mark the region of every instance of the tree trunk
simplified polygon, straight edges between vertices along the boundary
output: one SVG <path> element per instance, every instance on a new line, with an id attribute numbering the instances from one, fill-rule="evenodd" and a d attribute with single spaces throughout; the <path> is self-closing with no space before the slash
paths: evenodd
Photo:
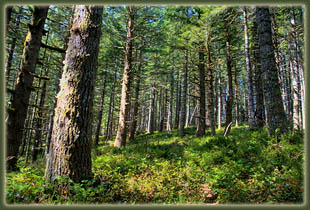
<path id="1" fill-rule="evenodd" d="M 29 100 L 32 87 L 33 77 L 35 73 L 35 69 L 39 52 L 41 42 L 42 34 L 46 17 L 47 17 L 48 7 L 35 7 L 31 24 L 29 26 L 29 31 L 25 40 L 21 66 L 19 75 L 14 94 L 12 100 L 12 111 L 9 111 L 8 115 L 7 130 L 7 141 L 6 148 L 7 146 L 6 155 L 7 169 L 16 169 L 17 157 L 22 138 L 24 125 L 27 112 Z"/>
<path id="2" fill-rule="evenodd" d="M 45 174 L 45 178 L 51 182 L 56 182 L 57 176 L 66 176 L 75 182 L 79 182 L 84 179 L 88 179 L 91 175 L 91 124 L 90 124 L 93 99 L 94 80 L 96 72 L 97 61 L 101 31 L 101 27 L 103 7 L 77 5 L 75 8 L 73 23 L 70 32 L 70 39 L 64 62 L 62 77 L 60 81 L 60 90 L 57 96 L 58 99 L 55 111 L 54 125 L 50 147 L 50 152 L 47 158 L 47 164 Z M 64 193 L 64 190 L 68 190 L 66 184 L 57 185 L 60 193 Z"/>
<path id="3" fill-rule="evenodd" d="M 222 91 L 221 76 L 221 71 L 219 71 L 218 76 L 218 82 L 219 92 L 218 107 L 218 117 L 217 115 L 218 121 L 218 129 L 221 129 L 222 119 Z"/>
<path id="4" fill-rule="evenodd" d="M 139 103 L 140 105 L 139 101 L 140 83 L 141 78 L 140 75 L 142 65 L 142 61 L 143 53 L 144 52 L 140 51 L 139 58 L 139 63 L 137 69 L 136 83 L 135 92 L 135 99 L 133 109 L 133 117 L 130 129 L 129 137 L 129 141 L 133 141 L 134 139 L 137 126 L 138 117 Z"/>
<path id="5" fill-rule="evenodd" d="M 234 80 L 235 84 L 235 100 L 238 101 L 239 101 L 239 91 L 238 76 L 238 72 L 236 68 L 235 70 L 234 78 L 235 82 Z M 238 127 L 239 125 L 239 103 L 235 103 L 235 126 Z"/>
<path id="6" fill-rule="evenodd" d="M 257 25 L 256 17 L 254 15 L 253 26 L 254 51 L 254 81 L 256 93 L 256 99 L 255 97 L 256 105 L 256 109 L 254 118 L 255 120 L 255 128 L 262 128 L 265 124 L 265 112 L 263 86 L 263 69 L 261 68 L 260 61 L 260 54 L 259 56 L 260 50 L 259 40 L 258 36 Z"/>
<path id="7" fill-rule="evenodd" d="M 104 101 L 106 89 L 106 77 L 104 74 L 102 89 L 100 105 L 99 107 L 98 120 L 96 128 L 95 139 L 95 145 L 98 145 L 99 141 L 99 138 L 101 130 L 101 126 L 103 114 L 104 105 Z"/>
<path id="8" fill-rule="evenodd" d="M 172 124 L 173 108 L 173 97 L 174 93 L 173 95 L 174 89 L 174 61 L 173 64 L 170 74 L 170 95 L 168 111 L 167 126 L 167 130 L 170 135 L 172 132 L 173 125 Z"/>
<path id="9" fill-rule="evenodd" d="M 248 31 L 247 12 L 246 7 L 243 8 L 244 24 L 244 28 L 245 48 L 245 56 L 246 64 L 247 76 L 248 96 L 248 119 L 250 128 L 255 128 L 255 120 L 254 105 L 253 90 L 252 71 L 250 59 L 249 50 L 249 42 Z"/>
<path id="10" fill-rule="evenodd" d="M 198 53 L 199 59 L 198 70 L 199 68 L 199 119 L 196 134 L 196 136 L 203 136 L 205 135 L 206 123 L 206 117 L 205 119 L 206 111 L 206 101 L 205 94 L 206 96 L 205 89 L 205 70 L 204 61 L 205 63 L 204 56 L 204 49 L 203 44 L 201 41 Z"/>
<path id="11" fill-rule="evenodd" d="M 184 57 L 185 61 L 184 66 L 183 86 L 182 97 L 181 110 L 180 114 L 179 131 L 179 136 L 183 137 L 184 135 L 184 130 L 186 117 L 186 113 L 187 97 L 186 98 L 187 92 L 187 84 L 188 66 L 188 50 L 185 50 Z"/>
<path id="12" fill-rule="evenodd" d="M 232 117 L 233 101 L 233 96 L 232 71 L 231 61 L 230 42 L 230 37 L 227 37 L 226 44 L 226 53 L 227 71 L 227 76 L 228 84 L 227 82 L 228 88 L 227 86 L 228 92 L 226 107 L 226 117 L 225 126 L 225 130 L 227 130 L 226 135 L 229 135 L 231 126 L 229 126 L 232 121 Z"/>
<path id="13" fill-rule="evenodd" d="M 211 134 L 214 136 L 216 134 L 215 127 L 214 105 L 214 97 L 213 74 L 213 64 L 211 58 L 211 56 L 210 35 L 207 34 L 207 47 L 206 47 L 208 55 L 207 66 L 208 64 L 207 71 L 207 106 L 208 108 L 207 117 L 209 120 L 209 124 L 211 128 Z"/>
<path id="14" fill-rule="evenodd" d="M 268 7 L 256 7 L 256 15 L 258 27 L 258 31 L 260 50 L 260 60 L 261 66 L 264 71 L 264 97 L 266 106 L 267 114 L 267 119 L 268 131 L 269 135 L 273 135 L 276 131 L 277 128 L 280 128 L 279 133 L 283 133 L 287 131 L 287 127 L 286 118 L 283 106 L 280 85 L 277 72 L 276 65 L 272 43 L 271 21 Z"/>
<path id="15" fill-rule="evenodd" d="M 14 34 L 13 38 L 12 39 L 12 44 L 11 44 L 8 52 L 8 56 L 6 64 L 6 86 L 8 89 L 8 86 L 10 78 L 10 73 L 11 71 L 13 58 L 16 45 L 17 38 L 17 34 L 19 29 L 19 25 L 22 17 L 22 13 L 21 15 L 23 8 L 21 7 L 19 7 L 19 9 L 15 22 L 13 30 Z"/>
<path id="16" fill-rule="evenodd" d="M 177 80 L 178 84 L 177 82 L 176 93 L 176 105 L 175 118 L 175 122 L 174 127 L 175 129 L 178 128 L 179 124 L 180 114 L 181 96 L 181 81 L 180 70 L 178 70 L 177 73 Z"/>
<path id="17" fill-rule="evenodd" d="M 149 134 L 153 134 L 154 130 L 154 117 L 155 109 L 154 111 L 155 107 L 155 91 L 154 87 L 151 87 L 150 92 L 150 96 L 149 109 L 148 126 L 147 131 Z"/>
<path id="18" fill-rule="evenodd" d="M 132 59 L 133 39 L 132 41 L 133 36 L 134 22 L 135 12 L 135 8 L 130 6 L 131 7 L 128 7 L 129 16 L 127 24 L 127 32 L 125 52 L 125 66 L 123 72 L 122 90 L 121 95 L 121 99 L 119 116 L 119 120 L 118 129 L 115 141 L 114 146 L 118 148 L 126 145 L 127 132 L 128 128 L 128 116 L 130 109 L 130 89 L 132 77 Z"/>

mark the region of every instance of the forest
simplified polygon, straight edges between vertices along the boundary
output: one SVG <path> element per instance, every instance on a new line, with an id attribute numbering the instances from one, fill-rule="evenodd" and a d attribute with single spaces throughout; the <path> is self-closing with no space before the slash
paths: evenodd
<path id="1" fill-rule="evenodd" d="M 84 204 L 173 204 L 181 205 L 198 204 L 211 205 L 234 204 L 289 204 L 300 205 L 304 203 L 305 157 L 304 135 L 305 123 L 304 6 L 258 6 L 196 5 L 190 6 L 108 5 L 7 5 L 5 9 L 5 54 L 4 58 L 5 94 L 4 104 L 5 108 L 5 202 L 10 205 L 21 204 L 65 205 Z"/>

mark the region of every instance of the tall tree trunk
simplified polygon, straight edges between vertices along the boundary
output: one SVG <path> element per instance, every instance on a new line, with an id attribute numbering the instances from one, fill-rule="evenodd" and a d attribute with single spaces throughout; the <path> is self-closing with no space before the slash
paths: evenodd
<path id="1" fill-rule="evenodd" d="M 17 38 L 17 34 L 19 29 L 20 22 L 22 17 L 22 13 L 21 15 L 23 8 L 21 7 L 19 7 L 19 9 L 15 22 L 13 30 L 14 34 L 13 39 L 12 37 L 12 42 L 9 49 L 8 54 L 7 62 L 6 63 L 6 86 L 8 89 L 8 86 L 10 78 L 10 73 L 11 71 L 13 58 L 16 45 Z"/>
<path id="2" fill-rule="evenodd" d="M 206 49 L 208 54 L 207 67 L 207 108 L 208 106 L 207 118 L 208 118 L 210 123 L 209 124 L 211 128 L 211 134 L 214 136 L 216 134 L 215 127 L 214 105 L 214 90 L 213 81 L 214 83 L 213 74 L 213 64 L 211 58 L 211 46 L 210 39 L 211 39 L 210 35 L 207 34 L 207 42 Z"/>
<path id="3" fill-rule="evenodd" d="M 218 74 L 218 82 L 219 92 L 218 107 L 218 117 L 217 115 L 218 121 L 218 129 L 221 129 L 222 119 L 222 103 L 223 105 L 222 100 L 222 91 L 221 76 L 221 71 L 219 71 Z"/>
<path id="4" fill-rule="evenodd" d="M 119 120 L 118 129 L 116 137 L 114 144 L 115 145 L 113 146 L 118 148 L 126 145 L 127 132 L 128 128 L 128 116 L 130 109 L 130 89 L 132 77 L 132 59 L 133 39 L 134 20 L 136 9 L 133 7 L 129 6 L 127 9 L 129 14 L 127 25 L 127 32 L 125 52 L 125 66 L 123 72 L 123 79 L 122 84 L 121 99 L 119 116 Z"/>
<path id="5" fill-rule="evenodd" d="M 196 134 L 196 136 L 203 136 L 205 135 L 206 123 L 206 117 L 205 119 L 206 113 L 206 102 L 205 83 L 205 70 L 204 61 L 205 63 L 204 56 L 204 52 L 205 48 L 203 46 L 203 42 L 200 42 L 200 45 L 198 53 L 199 59 L 198 70 L 199 68 L 199 119 Z"/>
<path id="6" fill-rule="evenodd" d="M 141 79 L 140 74 L 142 65 L 142 61 L 143 53 L 144 52 L 140 51 L 139 56 L 139 63 L 137 69 L 136 81 L 135 94 L 135 98 L 133 108 L 133 117 L 132 122 L 130 127 L 129 140 L 129 141 L 133 141 L 135 136 L 135 134 L 137 127 L 138 118 L 139 102 L 140 82 Z"/>
<path id="7" fill-rule="evenodd" d="M 239 89 L 238 76 L 238 72 L 236 68 L 235 70 L 234 75 L 235 91 L 235 100 L 238 101 L 239 101 Z M 239 125 L 239 103 L 235 103 L 235 126 L 238 127 Z"/>
<path id="8" fill-rule="evenodd" d="M 99 138 L 101 130 L 102 119 L 103 115 L 104 103 L 106 88 L 106 80 L 107 80 L 105 75 L 104 74 L 102 89 L 100 105 L 99 107 L 98 120 L 96 128 L 95 139 L 95 145 L 98 145 L 99 141 Z"/>
<path id="9" fill-rule="evenodd" d="M 154 130 L 154 123 L 155 125 L 154 121 L 155 105 L 155 88 L 153 87 L 152 86 L 150 90 L 150 94 L 149 111 L 148 124 L 147 131 L 149 134 L 153 134 Z"/>
<path id="10" fill-rule="evenodd" d="M 184 55 L 185 62 L 184 65 L 184 69 L 183 84 L 182 97 L 181 110 L 180 114 L 179 131 L 179 136 L 183 137 L 184 135 L 184 130 L 186 117 L 186 113 L 187 97 L 186 98 L 187 92 L 187 86 L 188 66 L 188 50 L 185 50 Z"/>
<path id="11" fill-rule="evenodd" d="M 226 42 L 226 53 L 227 71 L 227 77 L 228 83 L 227 81 L 228 88 L 227 86 L 228 92 L 226 107 L 226 117 L 225 126 L 225 130 L 227 130 L 226 135 L 229 135 L 231 126 L 229 126 L 232 121 L 232 117 L 233 101 L 233 93 L 232 74 L 232 67 L 231 62 L 232 62 L 231 58 L 230 45 L 230 38 L 228 35 Z"/>
<path id="12" fill-rule="evenodd" d="M 176 106 L 174 127 L 175 129 L 178 128 L 179 124 L 180 114 L 181 96 L 181 79 L 180 70 L 177 70 L 177 79 L 176 96 Z"/>
<path id="13" fill-rule="evenodd" d="M 94 79 L 95 79 L 99 46 L 103 8 L 95 6 L 87 6 L 79 5 L 75 7 L 73 23 L 70 32 L 70 37 L 64 63 L 62 77 L 60 81 L 60 90 L 57 96 L 57 105 L 55 110 L 54 127 L 50 147 L 50 152 L 47 158 L 47 164 L 45 174 L 45 178 L 51 182 L 56 182 L 57 176 L 67 176 L 75 182 L 79 182 L 84 179 L 88 179 L 91 175 L 91 126 L 90 122 L 92 109 L 93 99 Z M 58 189 L 61 194 L 68 189 L 66 184 L 59 184 Z"/>
<path id="14" fill-rule="evenodd" d="M 245 48 L 245 56 L 246 64 L 247 76 L 248 96 L 248 114 L 249 124 L 250 128 L 255 128 L 255 120 L 254 105 L 253 90 L 252 71 L 250 59 L 249 50 L 249 42 L 248 29 L 247 12 L 246 7 L 243 8 L 244 24 L 244 28 Z"/>
<path id="15" fill-rule="evenodd" d="M 173 104 L 174 82 L 174 63 L 173 61 L 172 68 L 170 74 L 170 95 L 168 111 L 167 126 L 167 130 L 170 135 L 172 133 L 172 129 L 173 125 L 172 124 L 173 108 Z"/>
<path id="16" fill-rule="evenodd" d="M 256 98 L 255 97 L 256 105 L 256 109 L 254 118 L 255 120 L 255 127 L 258 128 L 262 128 L 265 124 L 265 110 L 264 102 L 263 81 L 263 70 L 260 64 L 260 48 L 258 35 L 256 18 L 254 15 L 253 26 L 254 51 L 254 81 L 256 93 L 255 92 Z"/>
<path id="17" fill-rule="evenodd" d="M 15 90 L 13 95 L 12 102 L 12 110 L 8 112 L 7 132 L 6 141 L 7 139 L 6 150 L 6 155 L 7 169 L 16 169 L 17 157 L 18 153 L 21 142 L 25 120 L 27 113 L 25 110 L 27 110 L 33 81 L 33 76 L 35 73 L 35 69 L 39 52 L 41 42 L 42 34 L 46 17 L 47 17 L 48 7 L 39 7 L 35 6 L 32 21 L 29 27 L 29 31 L 25 40 L 21 66 L 19 75 Z"/>
<path id="18" fill-rule="evenodd" d="M 264 69 L 264 97 L 266 106 L 267 114 L 267 119 L 268 131 L 269 135 L 273 135 L 278 127 L 280 129 L 278 133 L 283 133 L 287 131 L 287 127 L 286 118 L 283 106 L 280 85 L 277 72 L 276 65 L 272 43 L 271 20 L 268 7 L 256 7 L 256 15 L 258 27 L 258 31 L 260 50 L 260 61 L 262 69 Z"/>
<path id="19" fill-rule="evenodd" d="M 290 39 L 292 43 L 293 46 L 289 47 L 290 51 L 292 51 L 293 55 L 291 55 L 291 59 L 293 63 L 293 67 L 291 72 L 292 80 L 293 104 L 294 102 L 293 109 L 293 119 L 294 129 L 299 129 L 304 128 L 304 91 L 303 65 L 303 61 L 300 48 L 298 42 L 298 34 L 296 30 L 296 24 L 294 7 L 293 6 L 290 10 L 290 16 L 291 16 L 290 20 L 291 28 Z"/>
<path id="20" fill-rule="evenodd" d="M 56 96 L 53 101 L 53 103 L 50 116 L 49 119 L 47 135 L 46 140 L 45 158 L 46 158 L 48 153 L 49 153 L 50 145 L 54 123 L 55 110 L 57 103 L 57 98 Z M 67 27 L 68 30 L 67 31 L 64 38 L 64 45 L 63 49 L 67 50 L 70 33 L 70 29 L 72 25 L 73 17 L 73 10 L 71 10 L 70 15 L 69 25 Z M 57 96 L 58 93 L 60 88 L 59 85 L 62 74 L 62 70 L 57 71 L 57 75 L 55 87 L 56 87 L 55 91 L 55 95 Z M 65 54 L 62 54 L 62 60 L 66 59 L 65 58 Z M 61 69 L 63 68 L 63 63 L 60 64 L 62 64 Z"/>

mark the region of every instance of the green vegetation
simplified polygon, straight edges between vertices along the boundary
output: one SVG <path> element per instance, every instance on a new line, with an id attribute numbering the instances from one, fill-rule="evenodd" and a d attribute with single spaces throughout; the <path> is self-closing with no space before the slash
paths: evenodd
<path id="1" fill-rule="evenodd" d="M 41 159 L 34 164 L 25 168 L 20 167 L 20 171 L 7 173 L 7 195 L 6 199 L 8 203 L 76 204 L 80 203 L 87 204 L 121 203 L 130 204 L 153 203 L 164 204 L 190 204 L 213 203 L 225 204 L 230 203 L 299 203 L 303 202 L 303 173 L 304 151 L 302 134 L 298 133 L 284 135 L 277 138 L 268 136 L 266 130 L 252 131 L 246 126 L 232 127 L 230 136 L 222 137 L 223 130 L 217 130 L 217 136 L 210 136 L 211 130 L 207 130 L 207 136 L 199 138 L 195 137 L 195 127 L 186 128 L 184 138 L 177 137 L 177 129 L 170 135 L 166 132 L 156 132 L 152 135 L 148 134 L 137 136 L 136 141 L 128 143 L 125 148 L 118 149 L 110 145 L 103 145 L 102 141 L 92 151 L 92 161 L 93 179 L 79 183 L 75 183 L 64 177 L 58 179 L 70 185 L 70 191 L 65 195 L 58 195 L 51 185 L 44 180 L 45 161 Z M 23 166 L 24 159 L 20 159 L 18 165 Z"/>

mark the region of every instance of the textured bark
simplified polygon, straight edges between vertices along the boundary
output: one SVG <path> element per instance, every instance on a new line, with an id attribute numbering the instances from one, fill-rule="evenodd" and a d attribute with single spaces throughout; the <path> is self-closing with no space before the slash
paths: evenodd
<path id="1" fill-rule="evenodd" d="M 228 79 L 227 85 L 228 93 L 226 107 L 226 115 L 225 126 L 225 130 L 227 130 L 226 135 L 229 135 L 231 126 L 228 125 L 232 122 L 232 118 L 233 100 L 233 93 L 232 74 L 231 58 L 230 45 L 230 37 L 227 37 L 226 44 L 226 51 L 227 73 L 227 81 Z"/>
<path id="2" fill-rule="evenodd" d="M 8 51 L 8 56 L 6 64 L 6 86 L 7 88 L 9 83 L 10 77 L 10 73 L 11 71 L 13 58 L 16 45 L 17 38 L 16 35 L 19 29 L 19 27 L 22 16 L 21 14 L 23 9 L 22 7 L 19 7 L 19 9 L 15 22 L 13 30 L 14 34 L 15 34 L 12 39 L 12 42 Z"/>
<path id="3" fill-rule="evenodd" d="M 166 128 L 169 134 L 173 133 L 172 132 L 173 125 L 172 124 L 173 108 L 173 103 L 174 87 L 174 61 L 173 64 L 170 74 L 170 94 L 168 110 L 167 123 L 167 128 Z"/>
<path id="4" fill-rule="evenodd" d="M 260 48 L 257 29 L 257 23 L 256 18 L 254 15 L 253 25 L 253 29 L 254 49 L 254 81 L 256 93 L 255 92 L 256 98 L 256 104 L 255 117 L 254 115 L 255 121 L 255 128 L 262 128 L 265 124 L 265 111 L 264 113 L 265 108 L 264 103 L 263 82 L 263 70 L 260 64 Z"/>
<path id="5" fill-rule="evenodd" d="M 264 72 L 264 97 L 266 106 L 267 116 L 268 133 L 271 135 L 275 133 L 276 129 L 279 129 L 279 133 L 283 133 L 287 131 L 287 127 L 286 118 L 283 106 L 280 85 L 277 72 L 276 65 L 272 43 L 271 20 L 268 7 L 256 7 L 256 15 L 258 27 L 258 33 L 260 49 L 260 60 L 261 66 Z"/>
<path id="6" fill-rule="evenodd" d="M 176 93 L 176 99 L 175 116 L 174 128 L 176 128 L 174 129 L 178 128 L 179 124 L 180 114 L 181 96 L 181 81 L 180 70 L 178 70 L 177 73 L 177 80 L 178 84 L 177 82 Z"/>
<path id="7" fill-rule="evenodd" d="M 95 139 L 95 145 L 98 145 L 99 141 L 99 138 L 101 130 L 102 119 L 103 115 L 104 103 L 106 88 L 106 77 L 104 76 L 102 88 L 101 99 L 99 109 L 98 116 L 98 120 L 96 128 Z"/>
<path id="8" fill-rule="evenodd" d="M 45 159 L 46 158 L 48 153 L 49 153 L 50 145 L 54 123 L 55 110 L 57 103 L 57 97 L 55 97 L 53 101 L 53 103 L 50 116 L 49 119 L 47 135 L 46 140 Z M 72 25 L 73 17 L 73 10 L 71 10 L 70 15 L 70 20 L 68 25 L 67 28 L 68 29 L 65 35 L 64 40 L 64 47 L 62 47 L 66 50 L 68 46 L 68 44 L 70 33 L 70 29 Z M 61 70 L 57 72 L 56 82 L 55 86 L 56 86 L 55 92 L 55 96 L 57 96 L 58 93 L 60 88 L 59 85 L 62 74 L 62 70 Z M 65 54 L 62 54 L 62 60 L 66 59 L 65 58 Z M 63 67 L 63 62 L 61 67 L 62 69 Z"/>
<path id="9" fill-rule="evenodd" d="M 23 129 L 27 112 L 29 100 L 33 81 L 33 74 L 35 74 L 35 69 L 39 52 L 43 29 L 45 21 L 47 15 L 48 7 L 35 7 L 31 24 L 29 26 L 29 31 L 27 35 L 26 39 L 24 43 L 24 48 L 22 56 L 22 60 L 19 74 L 17 83 L 16 84 L 15 93 L 12 99 L 12 110 L 8 114 L 6 143 L 6 153 L 7 169 L 15 169 L 16 167 L 18 151 L 20 146 L 23 133 Z"/>
<path id="10" fill-rule="evenodd" d="M 130 109 L 130 92 L 132 76 L 132 56 L 133 42 L 132 37 L 133 39 L 134 22 L 135 12 L 135 8 L 130 6 L 129 8 L 128 6 L 128 11 L 129 15 L 127 25 L 127 32 L 125 52 L 125 66 L 123 72 L 123 79 L 122 84 L 121 99 L 119 117 L 118 129 L 115 141 L 114 146 L 118 148 L 126 145 L 127 132 L 128 128 L 128 116 Z"/>
<path id="11" fill-rule="evenodd" d="M 137 68 L 137 72 L 136 81 L 134 101 L 133 110 L 133 117 L 132 122 L 130 127 L 129 140 L 129 141 L 133 141 L 135 136 L 135 134 L 137 127 L 138 118 L 139 102 L 140 82 L 141 78 L 140 75 L 142 64 L 142 59 L 143 53 L 144 52 L 140 51 L 139 58 L 139 63 Z"/>
<path id="12" fill-rule="evenodd" d="M 246 64 L 247 76 L 248 96 L 248 119 L 250 128 L 254 128 L 255 126 L 255 120 L 254 103 L 253 88 L 252 71 L 250 59 L 249 50 L 249 42 L 248 29 L 247 12 L 246 7 L 243 8 L 244 24 L 244 28 L 245 48 L 245 56 Z"/>
<path id="13" fill-rule="evenodd" d="M 155 117 L 154 118 L 155 109 L 154 111 L 155 107 L 155 91 L 154 87 L 151 87 L 150 92 L 149 110 L 148 124 L 147 131 L 149 134 L 153 134 L 154 130 L 154 119 Z"/>
<path id="14" fill-rule="evenodd" d="M 213 81 L 214 83 L 213 74 L 213 64 L 211 58 L 211 54 L 210 37 L 211 36 L 207 35 L 207 43 L 206 47 L 208 56 L 207 65 L 207 106 L 208 110 L 207 115 L 207 119 L 209 119 L 209 125 L 211 129 L 211 134 L 214 135 L 216 134 L 215 127 L 214 105 L 214 90 Z"/>
<path id="15" fill-rule="evenodd" d="M 182 99 L 180 115 L 179 130 L 179 136 L 183 137 L 184 135 L 184 131 L 186 116 L 187 94 L 187 90 L 188 86 L 187 82 L 188 72 L 188 50 L 185 50 L 184 55 L 184 61 L 185 59 L 184 68 L 183 82 Z"/>
<path id="16" fill-rule="evenodd" d="M 293 102 L 293 128 L 297 130 L 304 128 L 304 123 L 302 119 L 305 116 L 302 113 L 304 109 L 304 99 L 303 94 L 304 84 L 302 84 L 304 79 L 303 78 L 303 64 L 302 66 L 303 61 L 297 39 L 298 35 L 296 31 L 296 26 L 295 13 L 294 8 L 290 8 L 290 16 L 291 16 L 290 20 L 291 28 L 290 39 L 289 39 L 292 43 L 293 44 L 289 47 L 290 51 L 290 58 L 292 62 L 291 74 L 292 78 L 292 82 Z"/>
<path id="17" fill-rule="evenodd" d="M 199 62 L 198 66 L 199 72 L 199 119 L 197 129 L 196 136 L 204 136 L 205 134 L 206 124 L 206 120 L 205 116 L 206 112 L 206 104 L 205 81 L 205 70 L 204 61 L 205 63 L 204 56 L 204 49 L 203 44 L 201 41 L 198 54 L 199 58 Z"/>
<path id="18" fill-rule="evenodd" d="M 91 175 L 91 124 L 90 124 L 93 99 L 93 90 L 96 71 L 98 53 L 103 9 L 102 7 L 79 5 L 75 7 L 74 18 L 70 34 L 70 39 L 64 62 L 62 77 L 60 81 L 60 90 L 57 96 L 57 105 L 55 110 L 54 127 L 51 140 L 50 151 L 47 158 L 47 164 L 45 174 L 47 180 L 54 182 L 57 176 L 66 176 L 76 182 L 89 178 Z M 59 185 L 58 190 L 63 193 L 67 185 Z"/>
<path id="19" fill-rule="evenodd" d="M 236 68 L 235 70 L 234 75 L 235 91 L 235 100 L 238 101 L 239 101 L 239 89 L 238 76 L 238 72 Z M 235 103 L 235 126 L 238 127 L 239 125 L 239 103 Z M 253 114 L 254 116 L 254 113 Z"/>
<path id="20" fill-rule="evenodd" d="M 222 128 L 221 127 L 222 121 L 222 103 L 223 105 L 222 100 L 222 91 L 221 76 L 221 71 L 219 71 L 218 76 L 218 85 L 219 89 L 218 98 L 218 114 L 217 112 L 218 116 L 217 114 L 218 122 L 218 129 Z"/>

